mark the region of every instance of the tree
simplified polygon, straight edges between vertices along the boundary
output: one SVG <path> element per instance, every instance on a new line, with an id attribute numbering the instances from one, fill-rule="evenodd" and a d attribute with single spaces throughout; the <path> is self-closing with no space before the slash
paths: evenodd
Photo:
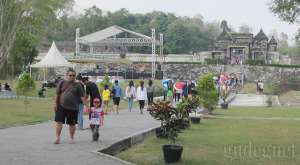
<path id="1" fill-rule="evenodd" d="M 242 33 L 252 33 L 253 29 L 249 26 L 245 24 L 243 26 L 242 24 L 239 28 L 239 32 Z"/>
<path id="2" fill-rule="evenodd" d="M 21 29 L 25 28 L 27 32 L 36 35 L 40 35 L 44 28 L 47 24 L 47 19 L 51 15 L 56 15 L 58 11 L 64 9 L 72 4 L 73 0 L 49 0 L 45 1 L 37 0 L 1 0 L 0 3 L 0 64 L 0 70 L 7 63 L 10 55 L 11 55 L 11 51 L 15 43 L 17 35 L 17 32 Z"/>
<path id="3" fill-rule="evenodd" d="M 218 95 L 214 82 L 212 73 L 209 73 L 199 78 L 197 82 L 198 86 L 197 87 L 197 93 L 198 91 L 200 101 L 203 107 L 211 113 L 212 111 L 216 106 L 219 100 Z"/>
<path id="4" fill-rule="evenodd" d="M 288 39 L 288 35 L 282 32 L 281 34 L 280 32 L 280 36 L 278 40 L 278 51 L 280 54 L 287 55 L 289 54 L 289 50 Z"/>
<path id="5" fill-rule="evenodd" d="M 105 85 L 108 85 L 109 89 L 112 89 L 113 84 L 110 82 L 110 79 L 108 75 L 106 73 L 103 80 L 99 85 L 99 89 L 101 93 L 102 93 L 102 92 L 104 89 Z"/>
<path id="6" fill-rule="evenodd" d="M 35 83 L 32 79 L 28 73 L 24 72 L 19 76 L 19 78 L 17 82 L 16 91 L 17 95 L 22 96 L 28 96 L 30 92 L 34 90 L 35 88 Z"/>
<path id="7" fill-rule="evenodd" d="M 25 69 L 38 54 L 36 47 L 38 43 L 37 42 L 37 37 L 25 31 L 21 30 L 17 32 L 16 37 L 16 41 L 14 44 L 11 55 L 8 62 L 11 66 L 12 70 L 12 74 L 15 75 Z"/>
<path id="8" fill-rule="evenodd" d="M 226 19 L 225 21 L 224 19 L 221 23 L 221 29 L 223 29 L 223 31 L 227 31 L 230 32 L 231 30 L 228 26 Z"/>
<path id="9" fill-rule="evenodd" d="M 17 80 L 16 92 L 18 96 L 25 96 L 24 104 L 25 106 L 25 110 L 27 110 L 27 105 L 31 103 L 27 100 L 28 95 L 29 97 L 30 92 L 34 91 L 36 86 L 35 83 L 32 79 L 28 73 L 24 72 L 19 76 L 18 82 Z"/>
<path id="10" fill-rule="evenodd" d="M 271 11 L 281 18 L 284 22 L 285 21 L 292 23 L 299 22 L 300 10 L 300 1 L 298 0 L 272 0 L 271 4 L 270 2 L 270 7 Z"/>

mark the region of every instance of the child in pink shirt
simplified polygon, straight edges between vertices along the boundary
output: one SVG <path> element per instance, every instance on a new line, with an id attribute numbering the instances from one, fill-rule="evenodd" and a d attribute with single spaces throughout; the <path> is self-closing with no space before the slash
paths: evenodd
<path id="1" fill-rule="evenodd" d="M 98 141 L 100 135 L 99 132 L 99 127 L 103 125 L 104 113 L 101 107 L 100 108 L 101 103 L 99 98 L 95 98 L 93 101 L 93 103 L 94 107 L 90 107 L 92 108 L 88 110 L 88 112 L 90 115 L 90 117 L 89 122 L 92 133 L 92 137 L 93 141 Z"/>

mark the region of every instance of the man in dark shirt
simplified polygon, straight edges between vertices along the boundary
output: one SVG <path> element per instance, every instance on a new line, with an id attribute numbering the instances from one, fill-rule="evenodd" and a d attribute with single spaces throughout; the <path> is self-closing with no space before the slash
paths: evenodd
<path id="1" fill-rule="evenodd" d="M 68 78 L 67 80 L 63 80 L 58 84 L 56 92 L 55 106 L 55 110 L 56 132 L 56 139 L 54 143 L 55 144 L 59 144 L 60 142 L 60 137 L 63 126 L 63 124 L 68 124 L 69 126 L 69 130 L 71 141 L 71 143 L 74 143 L 74 136 L 76 129 L 75 125 L 77 124 L 78 116 L 79 105 L 82 101 L 88 108 L 88 104 L 84 96 L 84 91 L 82 87 L 79 83 L 75 82 L 75 78 L 76 74 L 74 70 L 73 69 L 69 69 L 67 73 Z"/>
<path id="2" fill-rule="evenodd" d="M 94 82 L 89 81 L 88 77 L 84 77 L 83 76 L 82 81 L 85 84 L 86 88 L 86 97 L 90 96 L 88 97 L 90 97 L 89 101 L 90 99 L 90 106 L 93 107 L 93 101 L 95 98 L 99 98 L 100 100 L 100 107 L 102 103 L 102 101 L 99 90 L 97 86 Z"/>

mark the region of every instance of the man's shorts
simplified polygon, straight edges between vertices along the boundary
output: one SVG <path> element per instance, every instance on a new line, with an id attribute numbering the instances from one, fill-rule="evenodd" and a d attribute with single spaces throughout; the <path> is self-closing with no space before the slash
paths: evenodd
<path id="1" fill-rule="evenodd" d="M 119 105 L 120 101 L 120 97 L 114 97 L 113 100 L 113 104 L 115 105 Z"/>
<path id="2" fill-rule="evenodd" d="M 55 121 L 58 122 L 65 124 L 71 125 L 75 125 L 77 124 L 78 116 L 78 110 L 70 110 L 65 108 L 64 109 L 61 105 L 55 113 Z"/>

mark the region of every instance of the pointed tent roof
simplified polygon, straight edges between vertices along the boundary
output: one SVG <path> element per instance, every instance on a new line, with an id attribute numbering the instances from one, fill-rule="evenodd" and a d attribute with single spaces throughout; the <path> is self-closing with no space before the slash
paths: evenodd
<path id="1" fill-rule="evenodd" d="M 47 54 L 41 61 L 35 64 L 31 65 L 31 67 L 36 68 L 46 68 L 63 67 L 72 67 L 73 65 L 66 60 L 61 54 L 57 48 L 55 44 L 55 42 L 53 42 L 52 45 Z"/>
<path id="2" fill-rule="evenodd" d="M 101 41 L 107 38 L 112 37 L 121 33 L 126 32 L 142 38 L 149 39 L 151 39 L 151 37 L 135 32 L 115 25 L 110 27 L 109 27 L 105 29 L 95 32 L 85 36 L 80 37 L 80 40 L 82 40 L 86 42 L 92 43 L 96 42 Z"/>
<path id="3" fill-rule="evenodd" d="M 225 30 L 223 30 L 223 32 L 219 35 L 217 39 L 220 40 L 232 40 L 232 37 L 230 33 Z"/>
<path id="4" fill-rule="evenodd" d="M 274 37 L 273 35 L 269 42 L 269 44 L 277 44 L 277 42 L 275 38 Z"/>
<path id="5" fill-rule="evenodd" d="M 259 33 L 254 37 L 254 40 L 259 41 L 267 40 L 268 41 L 269 40 L 267 36 L 265 34 L 262 29 L 261 29 Z"/>

